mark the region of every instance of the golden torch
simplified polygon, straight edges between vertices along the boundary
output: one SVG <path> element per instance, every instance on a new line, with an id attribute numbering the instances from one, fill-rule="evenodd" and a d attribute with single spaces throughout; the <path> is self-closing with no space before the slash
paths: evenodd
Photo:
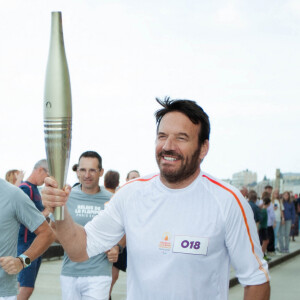
<path id="1" fill-rule="evenodd" d="M 50 175 L 54 177 L 58 183 L 59 189 L 65 186 L 70 157 L 71 141 L 72 115 L 71 90 L 69 74 L 66 57 L 63 37 L 61 12 L 52 12 L 51 33 L 50 46 L 46 74 L 44 94 L 44 132 L 46 153 Z M 54 216 L 55 220 L 64 220 L 64 211 L 63 207 L 57 207 L 54 212 Z"/>

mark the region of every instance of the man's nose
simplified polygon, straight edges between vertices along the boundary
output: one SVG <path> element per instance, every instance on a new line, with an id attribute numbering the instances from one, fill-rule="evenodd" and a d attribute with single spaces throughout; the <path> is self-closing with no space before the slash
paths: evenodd
<path id="1" fill-rule="evenodd" d="M 84 174 L 84 177 L 89 177 L 90 175 L 90 170 L 86 170 Z"/>
<path id="2" fill-rule="evenodd" d="M 171 150 L 175 150 L 175 143 L 173 138 L 172 137 L 168 137 L 165 141 L 163 146 L 163 150 L 167 151 Z"/>

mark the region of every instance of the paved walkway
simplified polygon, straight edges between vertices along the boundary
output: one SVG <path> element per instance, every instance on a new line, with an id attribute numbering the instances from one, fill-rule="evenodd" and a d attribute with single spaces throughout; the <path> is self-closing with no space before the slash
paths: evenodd
<path id="1" fill-rule="evenodd" d="M 300 300 L 299 291 L 300 291 L 299 286 L 300 275 L 299 271 L 300 265 L 300 255 L 298 255 L 289 260 L 282 264 L 276 266 L 270 269 L 271 283 L 271 300 Z M 243 299 L 244 290 L 241 285 L 236 285 L 229 290 L 229 300 L 239 300 Z"/>
<path id="2" fill-rule="evenodd" d="M 61 266 L 62 260 L 56 260 L 43 261 L 37 280 L 35 290 L 30 300 L 61 300 L 61 295 L 59 277 Z M 286 254 L 273 256 L 271 261 L 269 263 L 269 268 L 272 268 L 294 257 L 300 253 L 300 237 L 296 237 L 296 241 L 290 243 L 290 253 Z M 112 300 L 126 300 L 126 273 L 121 271 L 119 279 L 116 284 L 114 288 L 112 296 Z M 238 284 L 237 280 L 235 277 L 233 269 L 231 272 L 231 276 L 230 287 Z M 288 284 L 284 288 L 289 289 Z M 280 266 L 276 267 L 280 269 Z"/>

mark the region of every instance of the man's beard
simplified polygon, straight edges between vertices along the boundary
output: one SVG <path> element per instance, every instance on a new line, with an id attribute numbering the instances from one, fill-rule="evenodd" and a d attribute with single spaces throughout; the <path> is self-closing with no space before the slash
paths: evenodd
<path id="1" fill-rule="evenodd" d="M 162 151 L 158 154 L 156 158 L 160 172 L 161 176 L 166 179 L 167 182 L 172 183 L 178 183 L 185 180 L 186 179 L 193 175 L 197 170 L 201 162 L 201 159 L 199 159 L 199 155 L 201 150 L 201 146 L 199 146 L 196 150 L 191 157 L 191 159 L 187 158 L 185 164 L 181 165 L 179 169 L 174 171 L 172 170 L 169 171 L 167 170 L 164 171 L 162 166 L 160 166 L 159 162 L 160 158 L 164 157 L 165 156 L 171 156 L 175 157 L 181 160 L 184 164 L 184 158 L 183 156 L 178 154 L 174 151 Z"/>

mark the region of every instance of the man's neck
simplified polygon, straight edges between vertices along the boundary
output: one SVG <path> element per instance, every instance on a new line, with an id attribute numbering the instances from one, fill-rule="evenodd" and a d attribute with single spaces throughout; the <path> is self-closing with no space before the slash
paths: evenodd
<path id="1" fill-rule="evenodd" d="M 100 190 L 100 186 L 94 187 L 96 188 L 88 189 L 84 188 L 81 184 L 81 188 L 82 192 L 83 192 L 87 194 L 95 194 L 99 192 L 100 192 L 101 188 Z"/>
<path id="2" fill-rule="evenodd" d="M 27 179 L 26 181 L 32 184 L 37 185 L 37 181 L 34 175 L 30 175 Z"/>
<path id="3" fill-rule="evenodd" d="M 171 189 L 182 189 L 188 186 L 199 176 L 200 172 L 200 168 L 198 169 L 197 169 L 195 173 L 186 179 L 178 182 L 172 183 L 168 182 L 164 177 L 160 175 L 160 179 L 162 183 L 166 186 Z"/>

